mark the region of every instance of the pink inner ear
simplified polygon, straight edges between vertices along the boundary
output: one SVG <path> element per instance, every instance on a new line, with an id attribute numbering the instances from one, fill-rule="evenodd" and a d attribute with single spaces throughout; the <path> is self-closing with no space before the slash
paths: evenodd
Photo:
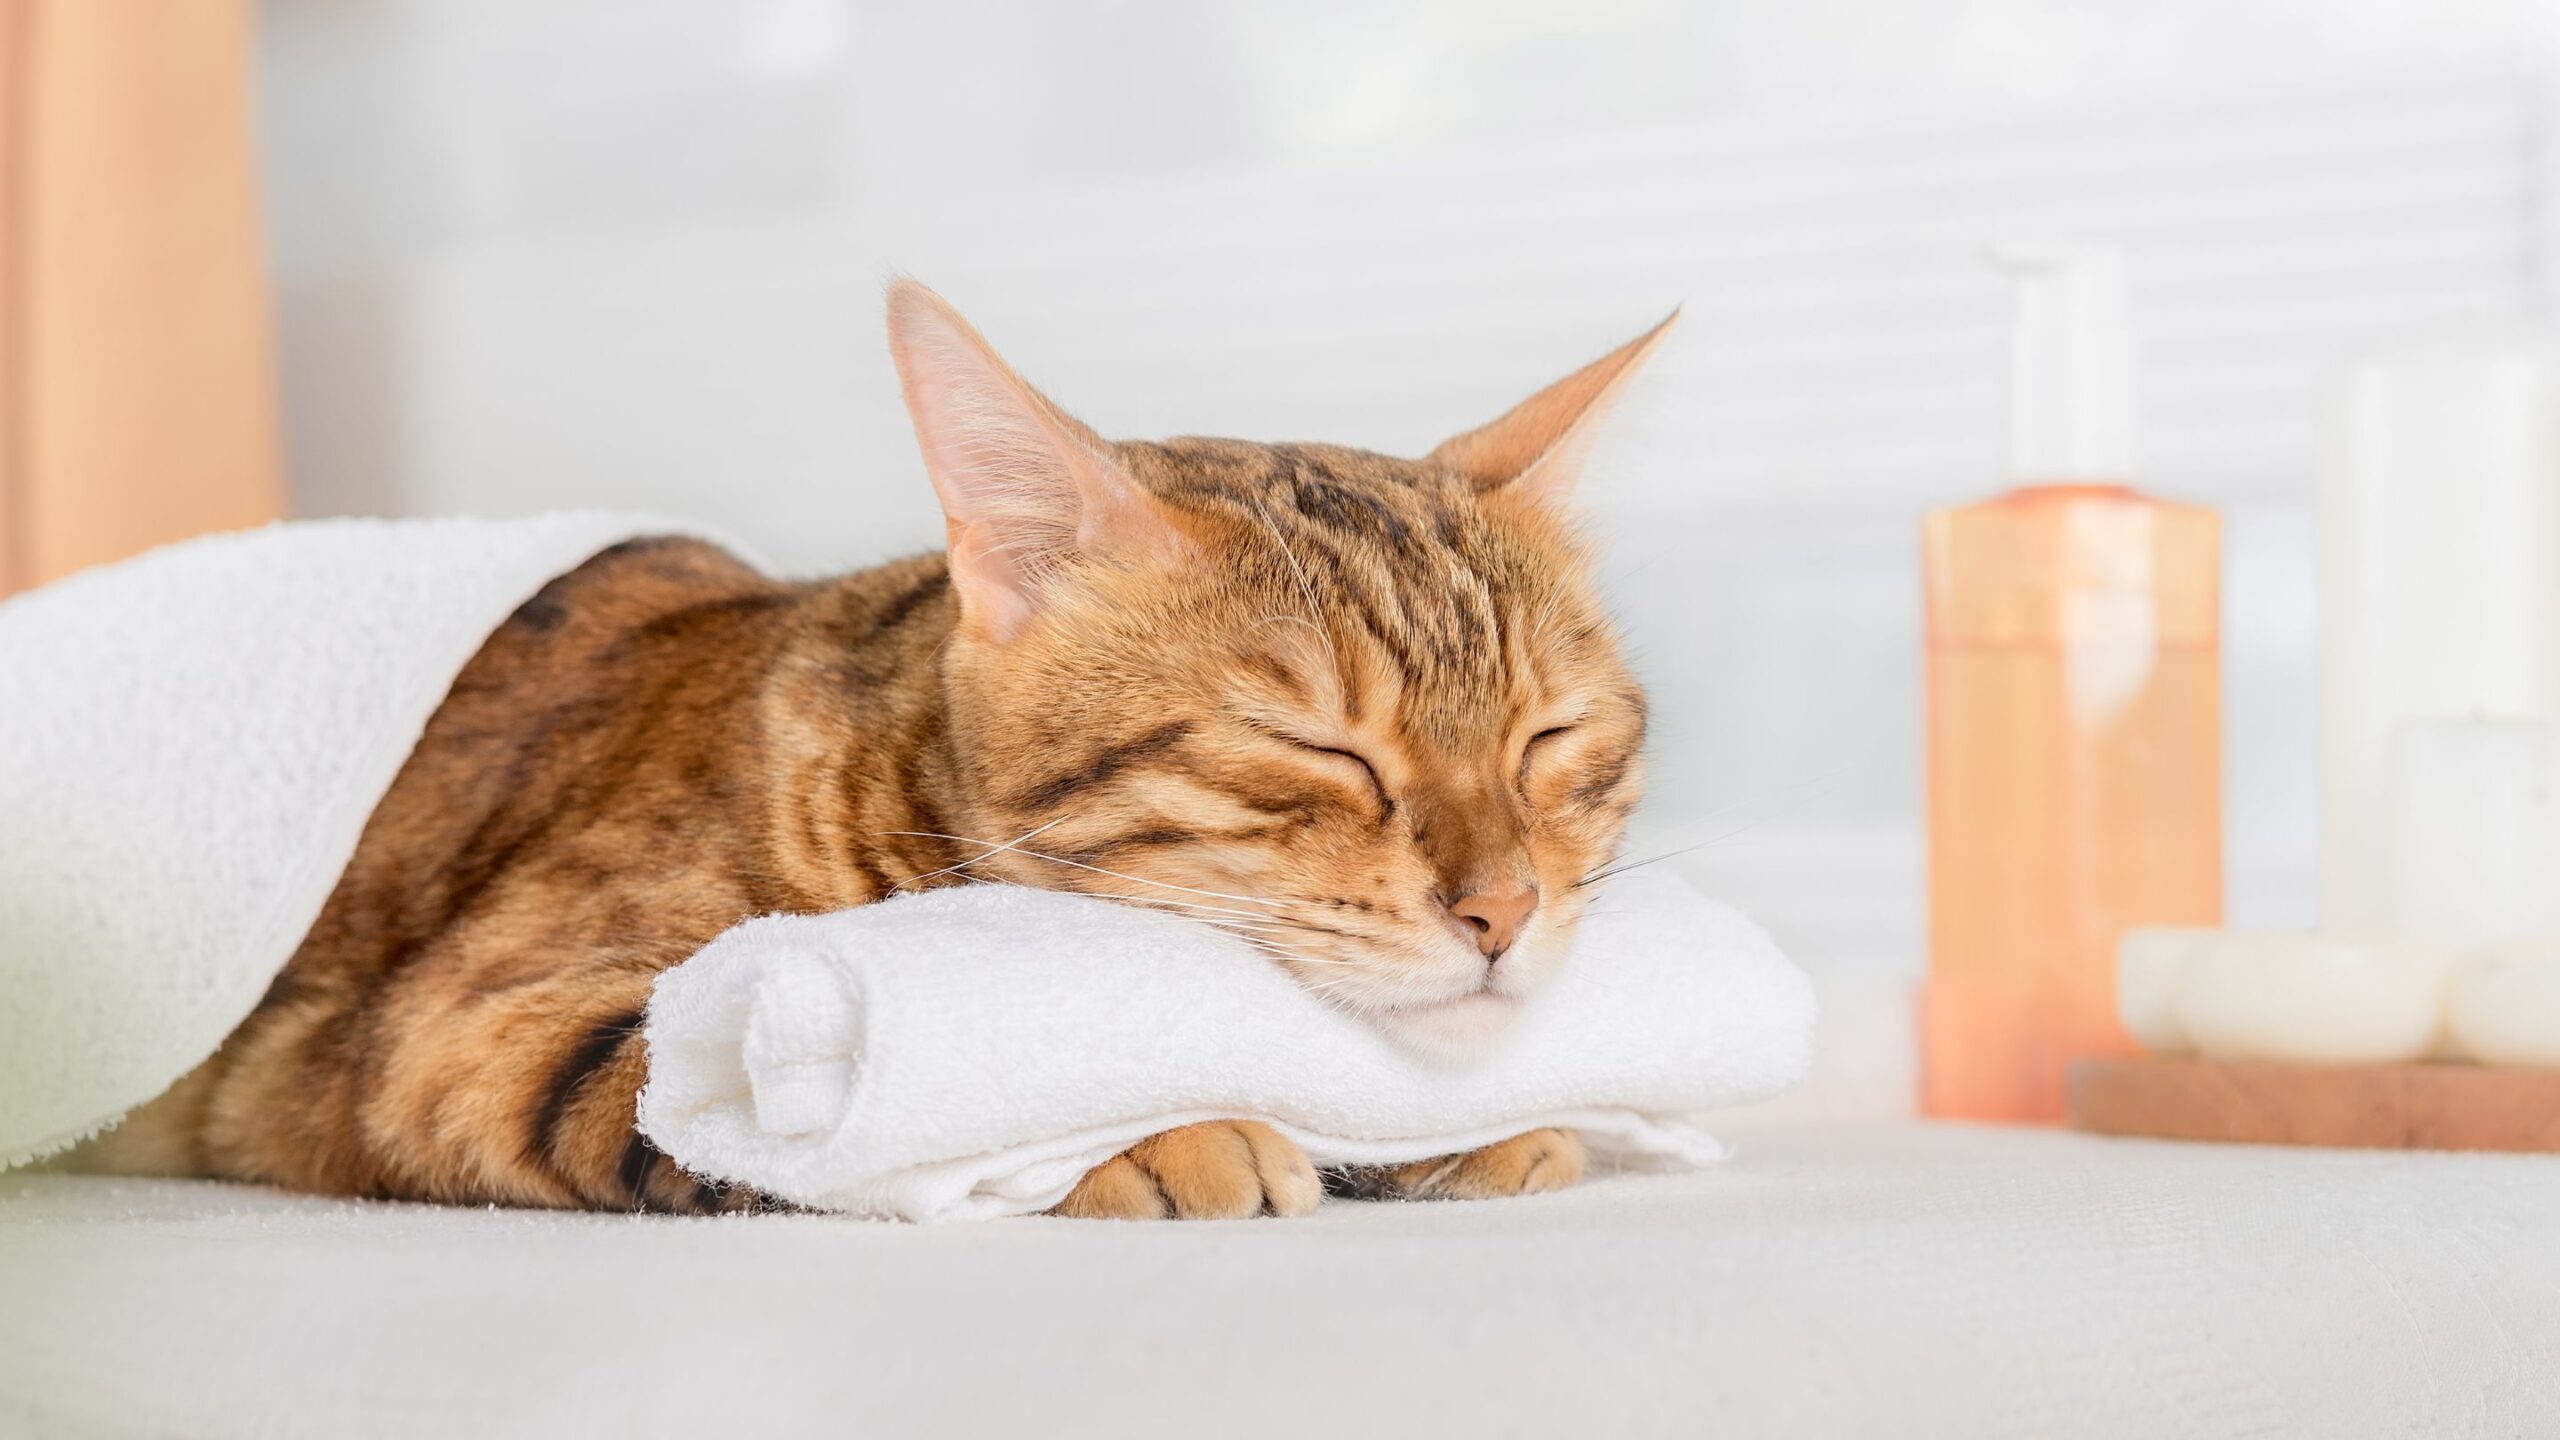
<path id="1" fill-rule="evenodd" d="M 1076 558 L 1177 549 L 1181 538 L 1153 499 L 1121 473 L 1110 445 L 1023 382 L 949 304 L 913 282 L 899 282 L 889 299 L 891 348 L 926 464 L 947 518 L 953 581 L 967 615 L 999 640 L 1018 632 L 1040 602 L 1038 588 Z"/>
<path id="2" fill-rule="evenodd" d="M 991 638 L 1000 641 L 1011 640 L 1028 622 L 1032 614 L 1029 579 L 983 526 L 953 525 L 950 530 L 948 556 L 954 587 L 960 597 L 965 618 L 980 625 Z"/>
<path id="3" fill-rule="evenodd" d="M 1530 397 L 1490 424 L 1448 440 L 1430 456 L 1467 474 L 1481 493 L 1516 485 L 1543 495 L 1555 495 L 1570 487 L 1593 446 L 1608 409 L 1679 317 L 1676 310 L 1652 330 Z"/>

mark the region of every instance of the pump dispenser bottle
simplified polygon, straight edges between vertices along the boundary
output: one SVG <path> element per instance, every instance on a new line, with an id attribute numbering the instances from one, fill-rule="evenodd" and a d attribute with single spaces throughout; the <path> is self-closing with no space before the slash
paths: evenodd
<path id="1" fill-rule="evenodd" d="M 2128 926 L 2218 924 L 2222 912 L 2218 516 L 2208 509 L 2156 500 L 2134 490 L 2134 351 L 2121 258 L 2097 247 L 2009 247 L 1994 257 L 2016 279 L 2017 317 L 2012 354 L 2011 490 L 1981 503 L 1932 513 L 1925 521 L 1930 962 L 1923 1003 L 1921 1109 L 1932 1116 L 2053 1123 L 2064 1118 L 2071 1060 L 2133 1052 L 2114 1005 L 2114 948 Z"/>

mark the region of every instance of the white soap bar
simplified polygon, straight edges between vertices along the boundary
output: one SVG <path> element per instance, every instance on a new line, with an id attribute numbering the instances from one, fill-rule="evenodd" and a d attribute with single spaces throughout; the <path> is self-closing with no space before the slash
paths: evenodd
<path id="1" fill-rule="evenodd" d="M 2405 721 L 2394 731 L 2386 843 L 2385 932 L 2429 937 L 2473 949 L 2560 932 L 2560 725 L 2542 721 L 2471 718 L 2422 718 Z"/>
<path id="2" fill-rule="evenodd" d="M 2221 932 L 2200 936 L 2190 946 L 2179 984 L 2177 1024 L 2197 1051 L 2214 1059 L 2256 1059 L 2335 1064 L 2407 1062 L 2426 1058 L 2442 1033 L 2453 952 L 2447 945 L 2409 939 Z"/>
<path id="3" fill-rule="evenodd" d="M 2195 1048 L 2178 1013 L 2185 976 L 2193 955 L 2224 937 L 2224 932 L 2188 927 L 2140 927 L 2127 931 L 2118 946 L 2116 978 L 2118 1013 L 2129 1034 L 2151 1054 L 2184 1055 Z"/>
<path id="4" fill-rule="evenodd" d="M 2447 1019 L 2452 1037 L 2463 1053 L 2482 1062 L 2511 1065 L 2560 1067 L 2560 936 L 2510 945 L 2464 957 L 2454 968 Z"/>

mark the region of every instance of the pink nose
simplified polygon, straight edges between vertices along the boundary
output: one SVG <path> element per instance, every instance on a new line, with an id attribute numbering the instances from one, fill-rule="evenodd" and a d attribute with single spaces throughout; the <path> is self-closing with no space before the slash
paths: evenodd
<path id="1" fill-rule="evenodd" d="M 1538 896 L 1534 888 L 1481 891 L 1464 895 L 1446 905 L 1447 912 L 1471 937 L 1488 962 L 1496 960 L 1515 942 L 1519 930 L 1536 907 Z"/>

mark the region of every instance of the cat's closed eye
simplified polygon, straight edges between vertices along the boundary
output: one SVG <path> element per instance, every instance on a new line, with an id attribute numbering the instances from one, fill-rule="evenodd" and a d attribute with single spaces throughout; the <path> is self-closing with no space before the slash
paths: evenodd
<path id="1" fill-rule="evenodd" d="M 1394 800 L 1375 765 L 1364 756 L 1353 750 L 1288 736 L 1288 743 L 1303 751 L 1335 758 L 1358 767 L 1384 810 L 1392 811 Z"/>
<path id="2" fill-rule="evenodd" d="M 1525 788 L 1528 782 L 1531 766 L 1546 752 L 1552 750 L 1555 743 L 1567 737 L 1576 727 L 1572 723 L 1545 728 L 1532 735 L 1524 744 L 1517 770 L 1516 783 Z"/>

